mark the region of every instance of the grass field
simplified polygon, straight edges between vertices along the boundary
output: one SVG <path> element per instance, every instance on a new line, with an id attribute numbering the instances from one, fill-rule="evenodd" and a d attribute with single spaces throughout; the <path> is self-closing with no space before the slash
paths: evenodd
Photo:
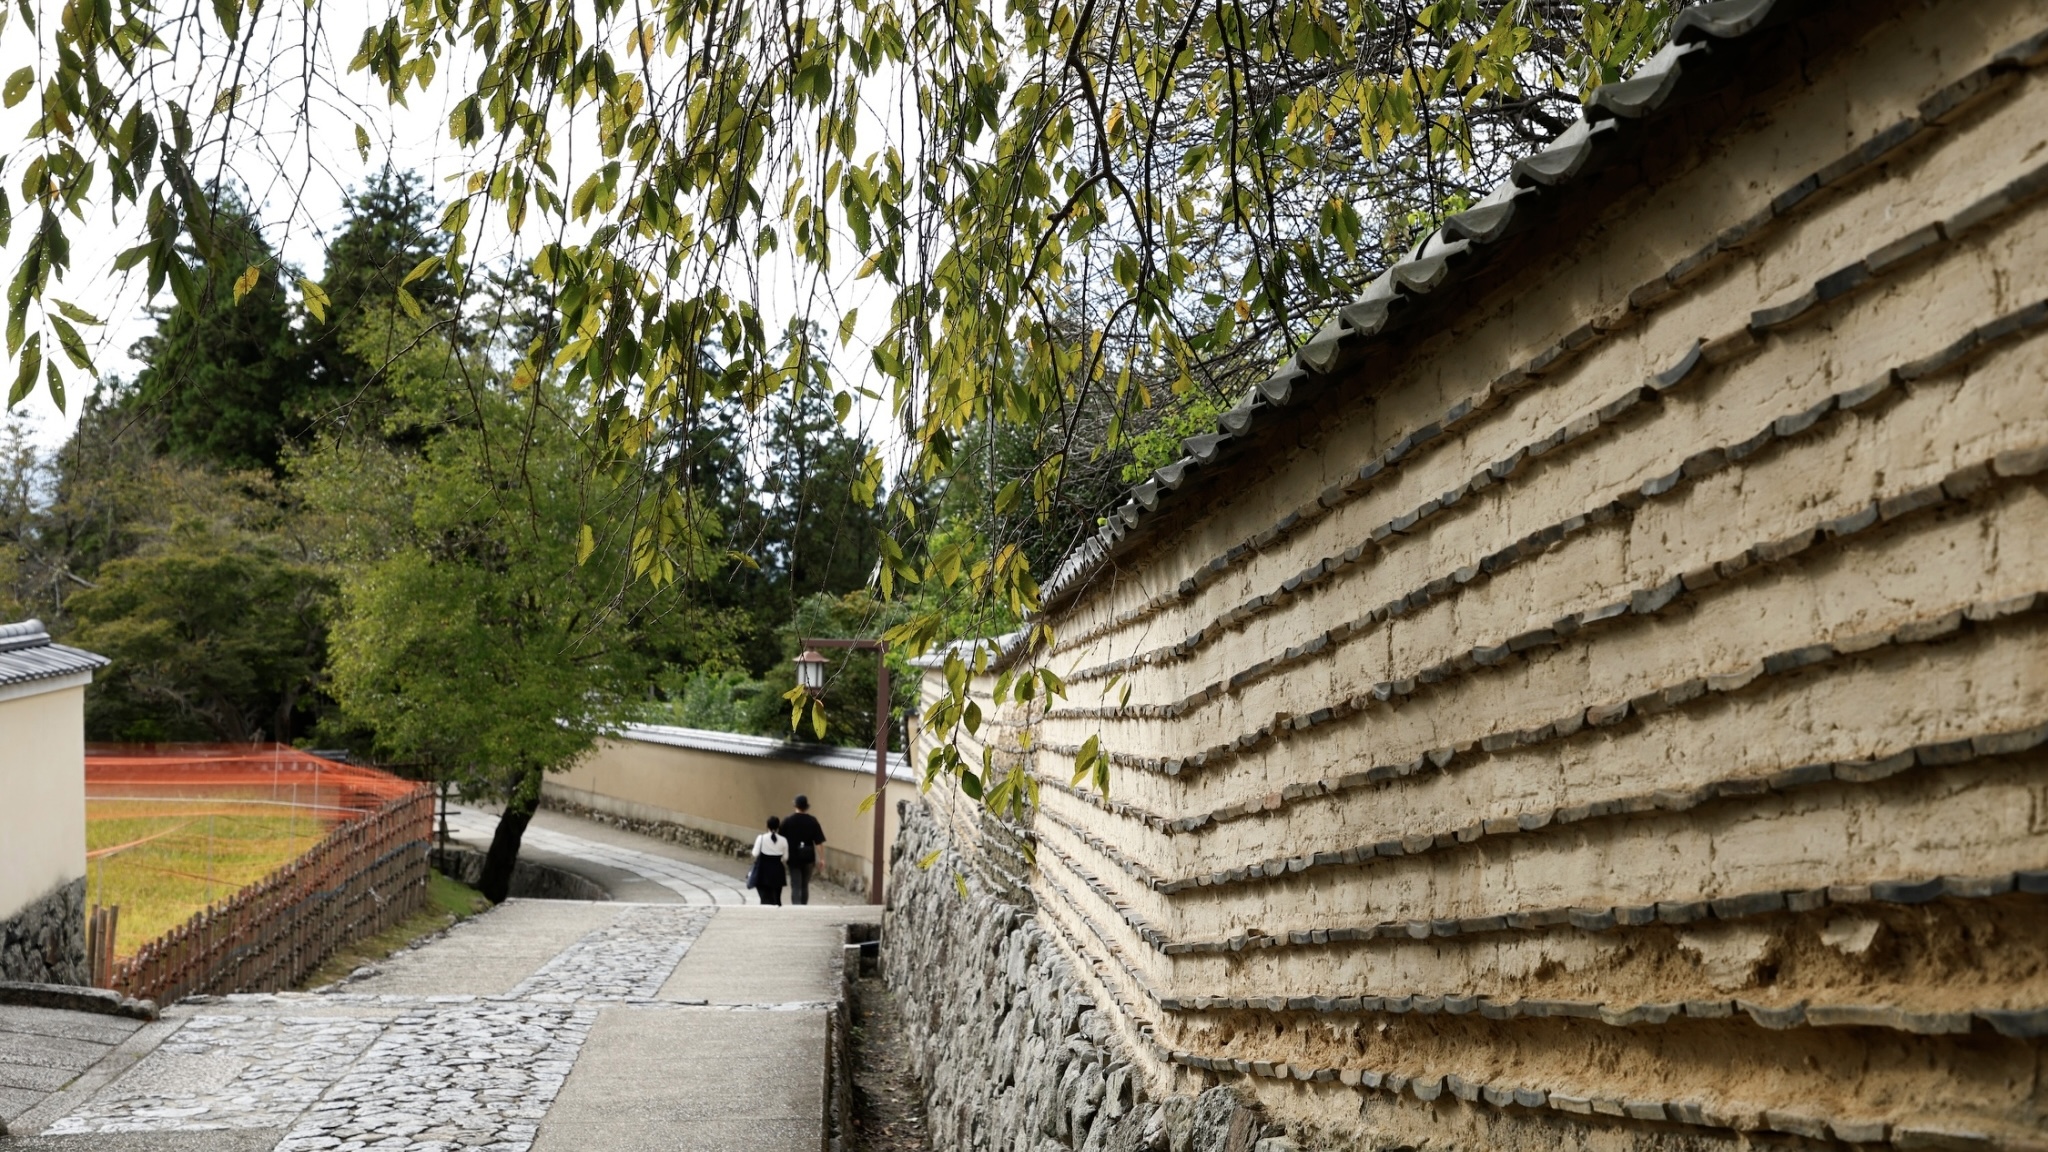
<path id="1" fill-rule="evenodd" d="M 326 835 L 331 825 L 308 814 L 223 800 L 188 803 L 96 798 L 88 799 L 88 867 L 88 903 L 120 907 L 115 954 L 125 958 L 209 905 L 262 878 L 306 852 Z"/>

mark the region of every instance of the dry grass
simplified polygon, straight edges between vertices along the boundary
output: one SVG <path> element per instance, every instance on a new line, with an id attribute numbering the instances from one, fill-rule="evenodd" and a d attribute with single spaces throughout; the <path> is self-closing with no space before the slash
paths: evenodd
<path id="1" fill-rule="evenodd" d="M 88 801 L 88 852 L 119 849 L 88 861 L 89 902 L 120 908 L 116 954 L 124 958 L 192 917 L 210 903 L 221 900 L 297 858 L 320 841 L 332 825 L 308 815 L 236 803 L 232 798 L 189 803 L 94 798 Z"/>

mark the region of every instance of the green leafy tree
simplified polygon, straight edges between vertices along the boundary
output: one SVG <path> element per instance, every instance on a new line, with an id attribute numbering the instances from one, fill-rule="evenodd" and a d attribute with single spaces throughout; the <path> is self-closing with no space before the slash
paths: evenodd
<path id="1" fill-rule="evenodd" d="M 339 572 L 340 594 L 329 668 L 333 693 L 348 720 L 369 730 L 381 755 L 431 766 L 459 780 L 469 794 L 493 794 L 505 801 L 480 886 L 494 901 L 505 898 L 524 829 L 538 805 L 543 776 L 585 755 L 605 728 L 628 714 L 650 672 L 639 650 L 677 620 L 664 614 L 634 570 L 664 562 L 646 553 L 658 535 L 628 507 L 641 470 L 630 460 L 586 452 L 579 413 L 554 380 L 531 380 L 518 390 L 491 370 L 487 356 L 458 348 L 431 323 L 415 323 L 404 355 L 388 363 L 385 376 L 397 406 L 388 429 L 399 437 L 332 437 L 293 464 L 299 489 L 319 517 Z M 372 315 L 365 340 L 405 320 Z M 669 524 L 668 538 L 697 530 L 688 524 Z"/>
<path id="2" fill-rule="evenodd" d="M 37 590 L 33 587 L 40 507 L 45 502 L 41 492 L 50 484 L 51 464 L 33 441 L 32 427 L 20 417 L 9 416 L 0 420 L 0 620 L 16 620 L 32 614 Z"/>
<path id="3" fill-rule="evenodd" d="M 246 208 L 234 196 L 220 195 L 209 206 L 213 221 L 211 256 L 193 261 L 194 292 L 180 296 L 159 315 L 155 332 L 138 343 L 134 353 L 146 365 L 122 396 L 126 404 L 154 408 L 159 416 L 164 448 L 174 455 L 230 470 L 274 467 L 284 444 L 305 430 L 319 381 L 316 363 L 295 326 L 296 309 L 282 286 L 291 279 Z"/>
<path id="4" fill-rule="evenodd" d="M 103 740 L 289 740 L 316 720 L 324 702 L 319 690 L 330 584 L 295 530 L 295 514 L 268 471 L 232 473 L 159 452 L 162 416 L 93 397 L 67 444 L 47 457 L 17 436 L 0 472 L 4 517 L 0 524 L 0 613 L 39 616 L 62 638 L 112 656 L 114 663 L 96 678 L 87 695 L 87 733 Z"/>
<path id="5" fill-rule="evenodd" d="M 438 207 L 421 175 L 386 165 L 348 197 L 346 218 L 326 245 L 324 267 L 319 287 L 324 300 L 318 318 L 307 317 L 303 338 L 319 369 L 321 384 L 312 414 L 323 424 L 373 431 L 381 427 L 393 404 L 383 380 L 384 368 L 428 316 L 447 318 L 457 315 L 464 304 L 440 260 L 447 246 L 435 223 Z"/>
<path id="6" fill-rule="evenodd" d="M 166 535 L 135 554 L 109 563 L 97 573 L 96 586 L 69 599 L 75 629 L 67 639 L 112 659 L 87 696 L 86 727 L 91 739 L 137 742 L 200 740 L 242 743 L 270 739 L 291 741 L 300 704 L 315 687 L 324 658 L 330 581 L 320 568 L 280 549 L 280 538 L 232 530 L 196 518 L 179 520 Z"/>

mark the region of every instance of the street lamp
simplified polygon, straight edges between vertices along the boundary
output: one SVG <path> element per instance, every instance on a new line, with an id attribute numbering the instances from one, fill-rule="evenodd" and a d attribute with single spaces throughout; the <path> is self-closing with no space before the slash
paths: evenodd
<path id="1" fill-rule="evenodd" d="M 797 683 L 813 701 L 822 697 L 827 659 L 816 650 L 822 647 L 874 651 L 877 661 L 877 685 L 875 743 L 876 759 L 870 904 L 883 904 L 883 860 L 885 848 L 885 807 L 886 803 L 888 728 L 890 715 L 891 679 L 886 661 L 887 641 L 852 639 L 810 639 L 801 641 L 804 651 L 795 659 Z"/>
<path id="2" fill-rule="evenodd" d="M 827 659 L 814 648 L 807 648 L 795 660 L 797 682 L 814 701 L 821 696 L 824 684 Z"/>

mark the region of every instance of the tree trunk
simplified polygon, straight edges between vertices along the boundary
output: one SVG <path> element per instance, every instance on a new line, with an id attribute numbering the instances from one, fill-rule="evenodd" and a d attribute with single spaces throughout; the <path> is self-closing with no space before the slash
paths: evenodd
<path id="1" fill-rule="evenodd" d="M 487 854 L 479 883 L 480 892 L 495 904 L 503 902 L 508 896 L 524 832 L 538 806 L 541 772 L 535 768 L 528 773 L 513 790 L 497 825 Z"/>

